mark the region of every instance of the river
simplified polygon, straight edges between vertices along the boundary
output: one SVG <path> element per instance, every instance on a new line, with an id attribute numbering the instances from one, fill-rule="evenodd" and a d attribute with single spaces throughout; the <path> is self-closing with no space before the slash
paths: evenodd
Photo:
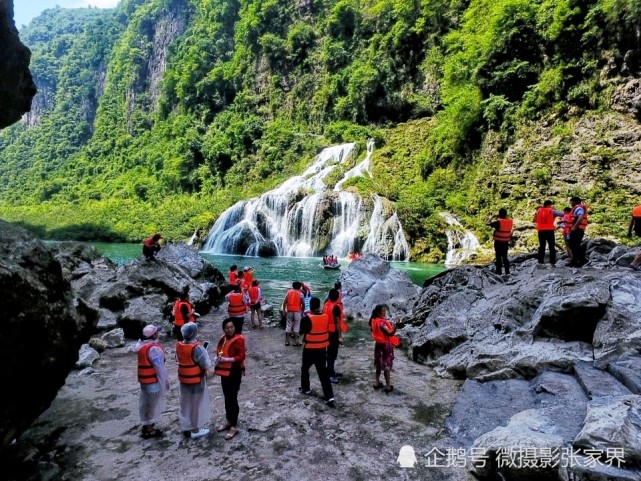
<path id="1" fill-rule="evenodd" d="M 201 253 L 202 257 L 208 260 L 226 276 L 231 265 L 236 264 L 241 271 L 246 266 L 254 267 L 254 277 L 260 281 L 263 295 L 267 302 L 274 304 L 279 304 L 293 281 L 299 280 L 304 282 L 310 286 L 314 295 L 319 295 L 322 299 L 338 278 L 341 272 L 347 268 L 349 262 L 341 260 L 342 269 L 338 271 L 325 270 L 320 267 L 321 258 L 279 257 L 264 258 L 227 255 L 216 255 Z M 118 264 L 123 265 L 142 254 L 140 244 L 97 243 L 92 243 L 103 255 Z M 424 280 L 445 270 L 443 264 L 429 264 L 410 262 L 390 262 L 393 268 L 406 272 L 415 284 L 421 286 Z"/>

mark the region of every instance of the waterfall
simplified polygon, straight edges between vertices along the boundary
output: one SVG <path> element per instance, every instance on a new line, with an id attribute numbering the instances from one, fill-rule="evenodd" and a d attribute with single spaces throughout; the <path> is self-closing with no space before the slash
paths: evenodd
<path id="1" fill-rule="evenodd" d="M 469 231 L 464 229 L 456 217 L 451 214 L 444 212 L 440 214 L 451 228 L 446 230 L 446 234 L 448 241 L 448 249 L 445 261 L 446 266 L 453 266 L 461 264 L 464 260 L 475 254 L 480 245 L 477 238 Z"/>
<path id="2" fill-rule="evenodd" d="M 204 252 L 220 254 L 269 255 L 304 257 L 328 254 L 344 257 L 351 251 L 375 252 L 388 259 L 405 260 L 409 258 L 409 247 L 399 219 L 388 200 L 375 195 L 365 198 L 353 192 L 343 191 L 342 186 L 347 180 L 359 176 L 371 176 L 371 158 L 375 143 L 371 139 L 367 144 L 367 153 L 364 160 L 351 169 L 347 169 L 347 163 L 354 160 L 355 142 L 324 148 L 302 175 L 290 178 L 276 188 L 255 198 L 238 202 L 221 214 L 212 227 L 202 248 Z M 331 191 L 324 181 L 328 175 L 338 167 L 347 170 Z"/>

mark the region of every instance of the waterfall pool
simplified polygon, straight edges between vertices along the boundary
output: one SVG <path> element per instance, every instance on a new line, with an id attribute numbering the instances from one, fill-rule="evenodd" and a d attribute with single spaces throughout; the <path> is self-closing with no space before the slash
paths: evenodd
<path id="1" fill-rule="evenodd" d="M 260 281 L 263 292 L 263 296 L 267 301 L 275 306 L 282 302 L 286 292 L 294 280 L 303 281 L 311 287 L 313 295 L 319 295 L 322 299 L 349 264 L 346 260 L 341 260 L 341 269 L 337 271 L 325 270 L 320 267 L 321 258 L 281 257 L 274 257 L 268 258 L 227 255 L 217 255 L 201 253 L 202 257 L 208 260 L 226 276 L 230 266 L 236 264 L 241 272 L 244 266 L 252 266 L 254 270 L 254 277 Z M 103 255 L 118 264 L 123 265 L 135 258 L 141 256 L 141 248 L 139 244 L 103 243 L 92 243 Z M 445 270 L 445 266 L 441 264 L 429 264 L 410 262 L 389 262 L 393 268 L 406 272 L 415 284 L 421 286 L 424 280 Z"/>

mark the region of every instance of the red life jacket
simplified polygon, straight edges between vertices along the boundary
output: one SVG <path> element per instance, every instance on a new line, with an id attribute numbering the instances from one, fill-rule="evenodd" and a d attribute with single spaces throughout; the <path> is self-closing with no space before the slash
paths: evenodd
<path id="1" fill-rule="evenodd" d="M 255 304 L 257 303 L 259 299 L 260 289 L 258 286 L 251 286 L 248 291 L 250 303 Z"/>
<path id="2" fill-rule="evenodd" d="M 555 230 L 554 219 L 554 207 L 538 207 L 536 214 L 536 227 L 537 231 Z"/>
<path id="3" fill-rule="evenodd" d="M 302 312 L 301 299 L 301 292 L 298 290 L 290 289 L 286 296 L 286 308 L 288 312 Z"/>
<path id="4" fill-rule="evenodd" d="M 187 322 L 194 322 L 197 320 L 193 314 L 193 306 L 187 301 L 183 301 L 179 300 L 174 303 L 174 325 L 178 326 L 178 327 L 182 326 Z M 184 305 L 187 306 L 190 314 L 187 320 L 184 319 L 180 308 Z"/>
<path id="5" fill-rule="evenodd" d="M 639 218 L 641 218 L 641 205 L 637 205 L 639 206 L 634 207 L 632 211 L 632 217 Z"/>
<path id="6" fill-rule="evenodd" d="M 381 326 L 385 326 L 389 332 L 393 332 L 394 328 L 391 323 L 387 320 L 382 318 L 376 318 L 372 320 L 372 336 L 376 343 L 384 344 L 390 342 L 394 346 L 398 346 L 400 343 L 400 339 L 394 335 L 390 335 L 386 334 L 382 331 Z"/>
<path id="7" fill-rule="evenodd" d="M 152 342 L 141 347 L 138 352 L 138 382 L 141 384 L 151 384 L 159 382 L 157 376 L 155 369 L 149 359 L 148 354 L 151 347 L 156 346 L 162 348 L 160 344 L 156 342 Z"/>
<path id="8" fill-rule="evenodd" d="M 199 343 L 192 343 L 188 344 L 181 342 L 177 342 L 176 347 L 176 354 L 178 361 L 178 378 L 181 383 L 186 384 L 199 384 L 204 376 L 205 370 L 193 361 L 193 351 Z"/>
<path id="9" fill-rule="evenodd" d="M 571 219 L 572 227 L 576 221 L 579 215 L 575 215 L 575 211 L 580 208 L 581 208 L 585 211 L 577 228 L 581 230 L 585 230 L 587 226 L 588 222 L 588 207 L 584 204 L 576 204 L 572 209 L 571 215 Z"/>
<path id="10" fill-rule="evenodd" d="M 499 228 L 495 230 L 493 236 L 493 240 L 503 242 L 510 242 L 513 225 L 513 220 L 508 218 L 501 218 L 497 220 L 499 221 Z"/>
<path id="11" fill-rule="evenodd" d="M 344 315 L 342 303 L 338 302 L 333 302 L 328 300 L 325 304 L 324 309 L 324 313 L 328 316 L 329 322 L 329 332 L 331 333 L 336 332 L 336 324 L 333 313 L 334 306 L 338 306 L 341 312 L 339 322 L 340 324 L 341 332 L 348 332 L 348 327 L 344 320 Z"/>
<path id="12" fill-rule="evenodd" d="M 237 271 L 229 271 L 228 276 L 230 285 L 236 285 L 238 282 L 238 275 Z"/>
<path id="13" fill-rule="evenodd" d="M 229 317 L 243 317 L 245 314 L 247 309 L 245 304 L 243 301 L 244 294 L 240 293 L 230 293 L 229 296 L 228 313 Z"/>
<path id="14" fill-rule="evenodd" d="M 328 331 L 329 325 L 329 319 L 327 315 L 323 313 L 324 314 L 309 314 L 308 316 L 311 320 L 312 327 L 310 332 L 304 336 L 304 349 L 323 349 L 329 346 L 329 335 Z"/>
<path id="15" fill-rule="evenodd" d="M 156 242 L 153 238 L 154 237 L 149 237 L 151 238 L 146 239 L 143 244 L 145 247 L 149 247 Z"/>
<path id="16" fill-rule="evenodd" d="M 230 349 L 234 342 L 240 339 L 244 340 L 244 337 L 238 334 L 234 334 L 228 341 L 225 335 L 222 336 L 217 345 L 217 354 L 222 357 L 231 357 L 229 353 Z M 226 377 L 230 375 L 233 364 L 233 362 L 219 362 L 215 368 L 214 373 L 219 376 Z M 245 376 L 245 364 L 243 360 L 240 366 L 242 375 Z"/>

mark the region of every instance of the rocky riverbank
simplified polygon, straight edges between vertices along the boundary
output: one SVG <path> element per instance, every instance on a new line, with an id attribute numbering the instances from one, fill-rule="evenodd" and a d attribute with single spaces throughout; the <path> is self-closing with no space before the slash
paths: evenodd
<path id="1" fill-rule="evenodd" d="M 353 314 L 345 348 L 340 349 L 338 367 L 345 374 L 336 389 L 337 407 L 331 410 L 319 399 L 299 395 L 301 348 L 284 346 L 282 331 L 275 321 L 262 330 L 247 329 L 248 371 L 240 391 L 240 435 L 227 442 L 215 432 L 200 440 L 184 439 L 177 426 L 178 394 L 173 340 L 168 338 L 171 297 L 187 283 L 204 306 L 200 339 L 216 341 L 226 309 L 216 307 L 220 300 L 219 273 L 203 265 L 194 251 L 164 250 L 167 258 L 156 263 L 138 260 L 119 269 L 77 245 L 58 246 L 52 250 L 81 314 L 94 317 L 92 345 L 103 352 L 87 360 L 88 368 L 71 372 L 51 405 L 17 440 L 2 451 L 2 463 L 10 480 L 257 479 L 424 479 L 450 481 L 494 480 L 641 480 L 641 436 L 640 275 L 626 267 L 635 252 L 604 241 L 588 242 L 590 264 L 582 269 L 537 269 L 532 255 L 514 258 L 511 278 L 496 276 L 489 267 L 464 266 L 430 279 L 421 291 L 379 259 L 369 255 L 353 263 L 342 276 L 347 311 Z M 148 321 L 162 326 L 173 387 L 159 427 L 165 431 L 163 438 L 144 440 L 139 436 L 135 358 L 131 334 Z M 400 334 L 405 349 L 398 349 L 392 376 L 395 391 L 387 395 L 373 389 L 372 344 L 367 325 L 368 313 L 375 303 L 388 303 L 402 318 Z M 213 428 L 223 419 L 223 398 L 217 378 L 209 386 L 214 409 Z M 418 459 L 411 470 L 400 467 L 397 459 L 406 445 Z M 37 245 L 19 236 L 18 246 Z M 401 456 L 400 463 L 414 464 L 412 456 Z M 313 373 L 311 387 L 321 390 Z"/>

